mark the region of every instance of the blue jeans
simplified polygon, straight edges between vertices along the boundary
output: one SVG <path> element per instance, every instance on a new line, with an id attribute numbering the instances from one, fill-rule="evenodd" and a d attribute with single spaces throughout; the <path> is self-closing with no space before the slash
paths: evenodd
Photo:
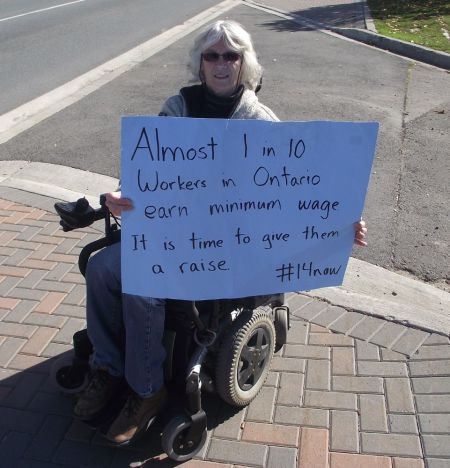
<path id="1" fill-rule="evenodd" d="M 165 351 L 162 341 L 164 329 L 165 301 L 160 299 L 122 294 L 121 283 L 120 242 L 104 249 L 93 256 L 89 261 L 86 273 L 87 300 L 86 309 L 88 335 L 93 345 L 94 351 L 91 357 L 91 367 L 96 368 L 106 368 L 111 375 L 124 376 L 131 388 L 142 397 L 149 397 L 161 388 L 164 380 L 163 369 Z"/>

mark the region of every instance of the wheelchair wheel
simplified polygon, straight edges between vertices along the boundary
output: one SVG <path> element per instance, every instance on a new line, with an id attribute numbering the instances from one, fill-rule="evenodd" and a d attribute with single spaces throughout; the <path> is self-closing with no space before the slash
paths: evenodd
<path id="1" fill-rule="evenodd" d="M 76 394 L 81 392 L 87 387 L 88 380 L 89 364 L 84 364 L 74 365 L 74 359 L 72 355 L 64 355 L 54 361 L 50 371 L 50 377 L 52 381 L 61 392 L 69 394 Z"/>
<path id="2" fill-rule="evenodd" d="M 236 319 L 225 333 L 229 333 L 221 344 L 216 364 L 216 376 L 217 390 L 222 399 L 233 406 L 242 407 L 250 403 L 258 394 L 268 374 L 275 347 L 275 330 L 274 325 L 269 315 L 261 309 L 244 310 Z"/>
<path id="3" fill-rule="evenodd" d="M 183 462 L 189 460 L 194 457 L 206 442 L 207 434 L 206 429 L 204 430 L 200 439 L 196 444 L 186 440 L 186 436 L 191 425 L 191 422 L 187 415 L 181 414 L 171 419 L 164 429 L 162 435 L 161 443 L 163 449 L 170 459 L 179 462 Z"/>
<path id="4" fill-rule="evenodd" d="M 279 351 L 287 341 L 287 334 L 290 327 L 289 320 L 289 313 L 288 308 L 284 306 L 274 308 L 274 323 L 276 334 L 276 341 L 275 352 Z"/>

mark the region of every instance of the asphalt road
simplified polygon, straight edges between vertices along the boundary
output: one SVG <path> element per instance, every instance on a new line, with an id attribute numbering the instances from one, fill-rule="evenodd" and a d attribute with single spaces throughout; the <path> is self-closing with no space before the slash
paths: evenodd
<path id="1" fill-rule="evenodd" d="M 354 256 L 395 271 L 401 271 L 445 288 L 449 276 L 450 255 L 448 246 L 450 237 L 448 176 L 450 167 L 448 156 L 450 102 L 446 90 L 450 89 L 450 73 L 407 60 L 349 40 L 300 27 L 292 22 L 246 6 L 239 6 L 230 11 L 228 16 L 241 22 L 253 35 L 265 72 L 260 99 L 272 108 L 282 120 L 345 120 L 380 121 L 381 129 L 364 214 L 370 228 L 368 249 L 355 249 Z M 70 166 L 114 176 L 119 176 L 120 115 L 157 114 L 164 100 L 186 84 L 189 78 L 185 67 L 187 52 L 192 42 L 191 35 L 167 48 L 97 91 L 0 146 L 0 159 L 41 161 Z"/>
<path id="2" fill-rule="evenodd" d="M 0 0 L 0 54 L 1 58 L 0 77 L 0 115 L 45 93 L 168 29 L 205 9 L 220 2 L 216 0 L 197 0 L 193 2 L 181 0 L 129 0 L 125 2 L 118 0 Z"/>

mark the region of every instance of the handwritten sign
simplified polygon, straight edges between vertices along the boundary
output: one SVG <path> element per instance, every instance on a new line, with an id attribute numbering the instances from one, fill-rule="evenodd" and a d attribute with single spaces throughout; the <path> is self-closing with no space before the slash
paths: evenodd
<path id="1" fill-rule="evenodd" d="M 352 247 L 354 232 L 353 223 L 361 218 L 379 124 L 348 122 L 285 122 L 157 117 L 123 117 L 122 122 L 122 195 L 133 200 L 135 209 L 122 215 L 122 292 L 152 297 L 193 300 L 241 297 L 310 289 L 341 284 Z"/>

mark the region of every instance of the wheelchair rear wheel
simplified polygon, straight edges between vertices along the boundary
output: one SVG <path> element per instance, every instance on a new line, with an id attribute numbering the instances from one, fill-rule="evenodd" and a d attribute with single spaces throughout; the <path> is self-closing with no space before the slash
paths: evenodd
<path id="1" fill-rule="evenodd" d="M 229 334 L 224 339 L 221 344 L 216 363 L 216 382 L 217 390 L 222 399 L 233 406 L 242 407 L 248 405 L 258 394 L 268 374 L 275 347 L 275 328 L 270 316 L 264 311 L 260 309 L 253 310 L 243 310 L 230 326 Z"/>

